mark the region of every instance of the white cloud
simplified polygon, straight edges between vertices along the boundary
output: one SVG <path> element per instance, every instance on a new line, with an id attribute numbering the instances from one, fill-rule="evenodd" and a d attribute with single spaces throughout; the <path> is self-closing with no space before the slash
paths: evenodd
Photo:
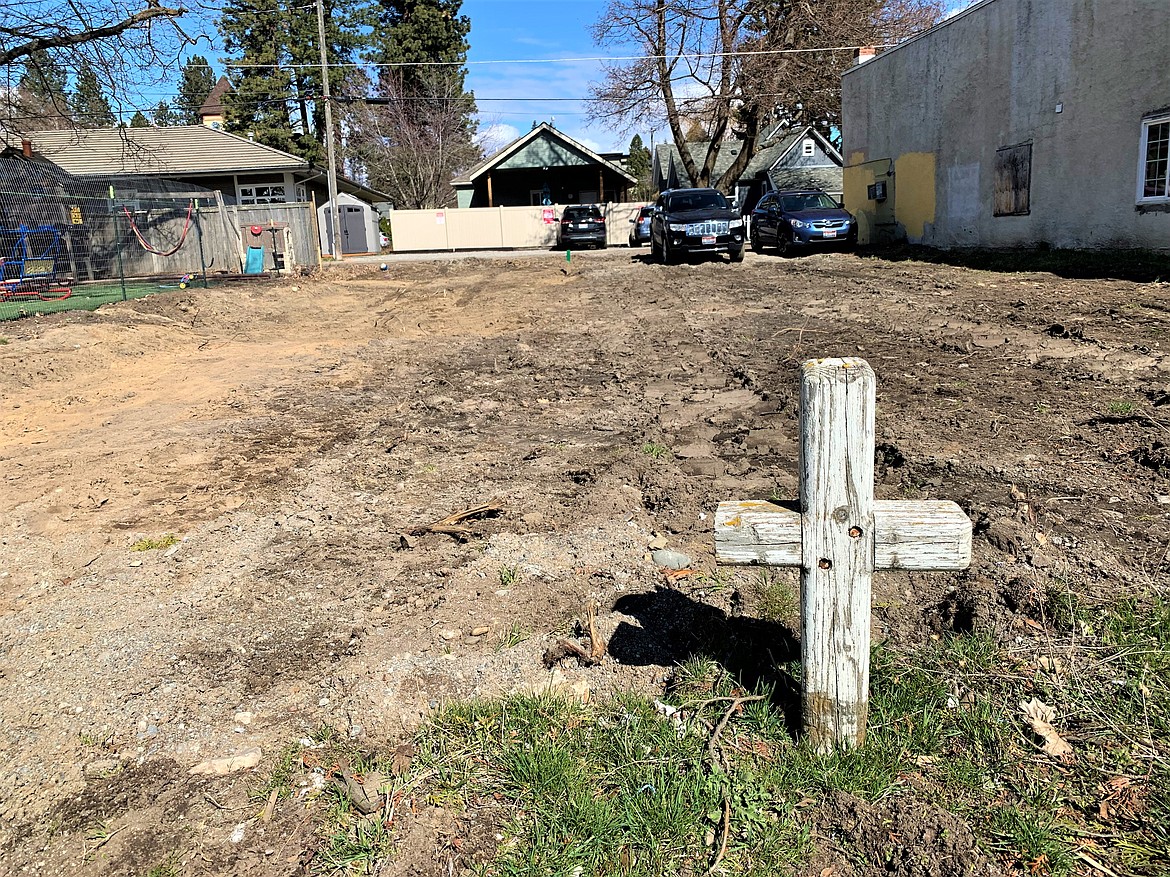
<path id="1" fill-rule="evenodd" d="M 493 122 L 480 127 L 474 139 L 476 144 L 482 148 L 486 154 L 491 154 L 497 151 L 510 142 L 520 136 L 520 131 L 513 125 L 497 122 Z"/>

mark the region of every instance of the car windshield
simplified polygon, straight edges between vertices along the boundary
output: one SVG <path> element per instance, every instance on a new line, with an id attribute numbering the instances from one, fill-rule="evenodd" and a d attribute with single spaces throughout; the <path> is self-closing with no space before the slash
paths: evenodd
<path id="1" fill-rule="evenodd" d="M 726 209 L 728 204 L 723 194 L 717 191 L 686 191 L 671 195 L 667 204 L 667 209 L 674 211 L 684 211 L 702 209 Z"/>
<path id="2" fill-rule="evenodd" d="M 794 212 L 819 209 L 836 209 L 839 205 L 825 193 L 809 193 L 796 195 L 782 196 L 781 201 L 781 210 L 785 212 Z"/>

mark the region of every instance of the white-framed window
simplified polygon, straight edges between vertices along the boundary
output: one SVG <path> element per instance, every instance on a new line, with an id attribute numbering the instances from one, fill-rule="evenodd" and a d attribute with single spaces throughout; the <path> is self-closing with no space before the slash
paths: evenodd
<path id="1" fill-rule="evenodd" d="M 802 156 L 809 157 L 815 155 L 815 143 L 813 139 L 808 138 L 803 141 L 802 148 Z"/>
<path id="2" fill-rule="evenodd" d="M 239 200 L 240 205 L 257 204 L 278 204 L 287 202 L 286 189 L 284 183 L 278 184 L 267 184 L 243 186 L 239 188 Z"/>
<path id="3" fill-rule="evenodd" d="M 1142 125 L 1141 147 L 1137 198 L 1139 202 L 1170 202 L 1170 114 L 1144 119 Z"/>
<path id="4" fill-rule="evenodd" d="M 307 187 L 303 184 L 296 184 L 296 195 L 297 201 L 303 203 L 309 200 L 307 191 Z"/>

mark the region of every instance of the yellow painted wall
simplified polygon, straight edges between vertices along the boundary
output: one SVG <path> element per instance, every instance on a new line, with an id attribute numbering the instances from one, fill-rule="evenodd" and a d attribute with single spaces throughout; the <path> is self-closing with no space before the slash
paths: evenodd
<path id="1" fill-rule="evenodd" d="M 867 245 L 873 242 L 873 231 L 875 216 L 875 203 L 868 200 L 867 187 L 875 182 L 874 164 L 865 162 L 865 152 L 858 151 L 850 154 L 843 172 L 843 197 L 845 208 L 854 215 L 858 222 L 858 244 Z"/>
<path id="2" fill-rule="evenodd" d="M 915 242 L 921 241 L 925 233 L 927 223 L 934 224 L 936 211 L 936 158 L 932 152 L 904 153 L 895 160 L 895 172 L 897 180 L 894 210 L 897 222 L 908 239 Z"/>
<path id="3" fill-rule="evenodd" d="M 927 225 L 935 222 L 936 202 L 936 159 L 934 153 L 906 153 L 892 160 L 885 158 L 866 161 L 866 153 L 859 151 L 850 154 L 843 172 L 843 191 L 845 207 L 858 219 L 858 242 L 863 245 L 909 239 L 916 242 L 923 238 Z M 867 188 L 879 180 L 886 181 L 888 199 L 884 202 L 869 201 Z"/>

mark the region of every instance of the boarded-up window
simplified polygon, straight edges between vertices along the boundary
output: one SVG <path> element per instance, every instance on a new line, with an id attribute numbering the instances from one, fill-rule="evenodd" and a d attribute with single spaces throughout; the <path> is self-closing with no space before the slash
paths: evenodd
<path id="1" fill-rule="evenodd" d="M 1026 143 L 997 150 L 995 170 L 994 216 L 1028 215 L 1030 211 L 1030 188 L 1032 143 Z"/>

